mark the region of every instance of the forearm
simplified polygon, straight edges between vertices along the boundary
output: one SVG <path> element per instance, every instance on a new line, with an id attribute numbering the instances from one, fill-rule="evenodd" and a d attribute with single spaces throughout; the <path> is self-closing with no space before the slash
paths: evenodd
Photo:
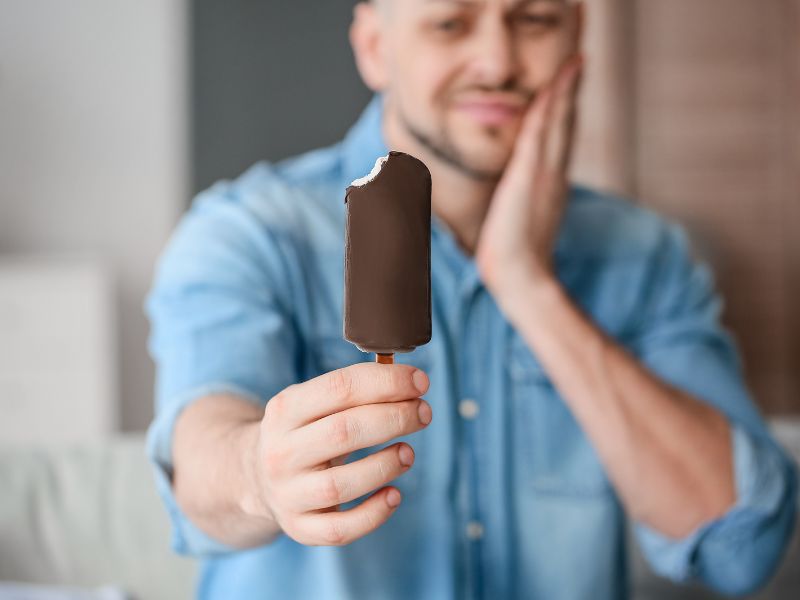
<path id="1" fill-rule="evenodd" d="M 252 497 L 251 490 L 256 481 L 252 461 L 255 452 L 263 409 L 249 402 L 231 396 L 216 396 L 199 399 L 184 410 L 176 423 L 173 444 L 174 471 L 173 484 L 176 499 L 188 518 L 198 527 L 216 540 L 237 548 L 253 547 L 271 542 L 280 533 L 280 528 L 272 519 L 252 516 L 255 512 L 247 504 Z"/>
<path id="2" fill-rule="evenodd" d="M 553 279 L 539 279 L 517 287 L 503 296 L 502 309 L 533 350 L 597 451 L 626 507 L 633 517 L 671 537 L 683 537 L 704 521 L 722 515 L 736 501 L 729 427 L 722 413 L 659 381 L 623 349 L 606 336 L 574 306 L 561 286 Z"/>

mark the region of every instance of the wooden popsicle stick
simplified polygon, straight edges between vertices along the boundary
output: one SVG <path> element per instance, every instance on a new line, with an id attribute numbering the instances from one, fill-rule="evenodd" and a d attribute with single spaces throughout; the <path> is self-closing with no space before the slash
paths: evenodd
<path id="1" fill-rule="evenodd" d="M 376 353 L 376 362 L 382 364 L 394 364 L 394 354 L 392 353 L 386 354 Z"/>

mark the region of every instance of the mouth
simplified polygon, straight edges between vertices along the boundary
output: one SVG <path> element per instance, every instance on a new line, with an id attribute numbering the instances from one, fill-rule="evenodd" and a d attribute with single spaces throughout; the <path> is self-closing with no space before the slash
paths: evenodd
<path id="1" fill-rule="evenodd" d="M 524 104 L 518 101 L 514 101 L 499 99 L 483 98 L 466 98 L 455 102 L 454 107 L 458 112 L 463 114 L 474 121 L 480 124 L 497 126 L 506 124 L 516 120 L 521 116 L 524 110 Z"/>

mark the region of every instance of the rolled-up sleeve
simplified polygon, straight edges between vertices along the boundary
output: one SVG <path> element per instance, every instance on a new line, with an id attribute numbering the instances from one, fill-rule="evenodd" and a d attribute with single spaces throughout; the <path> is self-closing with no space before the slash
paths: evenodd
<path id="1" fill-rule="evenodd" d="M 146 310 L 151 323 L 150 352 L 157 366 L 156 415 L 148 430 L 146 450 L 155 470 L 157 488 L 167 508 L 172 524 L 172 547 L 178 553 L 196 556 L 220 555 L 234 550 L 215 540 L 193 525 L 176 502 L 172 487 L 172 440 L 175 423 L 182 410 L 192 402 L 209 394 L 230 393 L 261 406 L 279 391 L 297 380 L 297 338 L 291 321 L 289 290 L 279 237 L 236 201 L 225 197 L 224 188 L 219 184 L 197 198 L 192 209 L 181 222 L 159 262 L 154 283 L 146 303 Z"/>
<path id="2" fill-rule="evenodd" d="M 721 593 L 736 595 L 751 592 L 765 583 L 777 567 L 794 527 L 797 498 L 797 467 L 769 433 L 748 392 L 742 376 L 739 357 L 733 340 L 720 324 L 721 300 L 714 290 L 713 279 L 706 265 L 692 259 L 685 233 L 678 226 L 669 226 L 653 255 L 649 310 L 643 319 L 633 350 L 650 370 L 671 384 L 720 410 L 730 421 L 736 493 L 736 502 L 723 516 L 703 524 L 683 539 L 671 539 L 641 523 L 635 524 L 634 530 L 644 553 L 654 571 L 677 582 L 698 581 Z"/>

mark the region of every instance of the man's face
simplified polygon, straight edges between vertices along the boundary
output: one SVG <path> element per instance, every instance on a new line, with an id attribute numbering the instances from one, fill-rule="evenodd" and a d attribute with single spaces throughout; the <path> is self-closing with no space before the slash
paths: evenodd
<path id="1" fill-rule="evenodd" d="M 577 6 L 567 0 L 378 0 L 382 21 L 388 117 L 435 156 L 474 178 L 491 179 L 499 177 L 509 158 L 525 110 L 537 93 L 556 73 L 561 64 L 576 51 L 580 26 Z"/>

